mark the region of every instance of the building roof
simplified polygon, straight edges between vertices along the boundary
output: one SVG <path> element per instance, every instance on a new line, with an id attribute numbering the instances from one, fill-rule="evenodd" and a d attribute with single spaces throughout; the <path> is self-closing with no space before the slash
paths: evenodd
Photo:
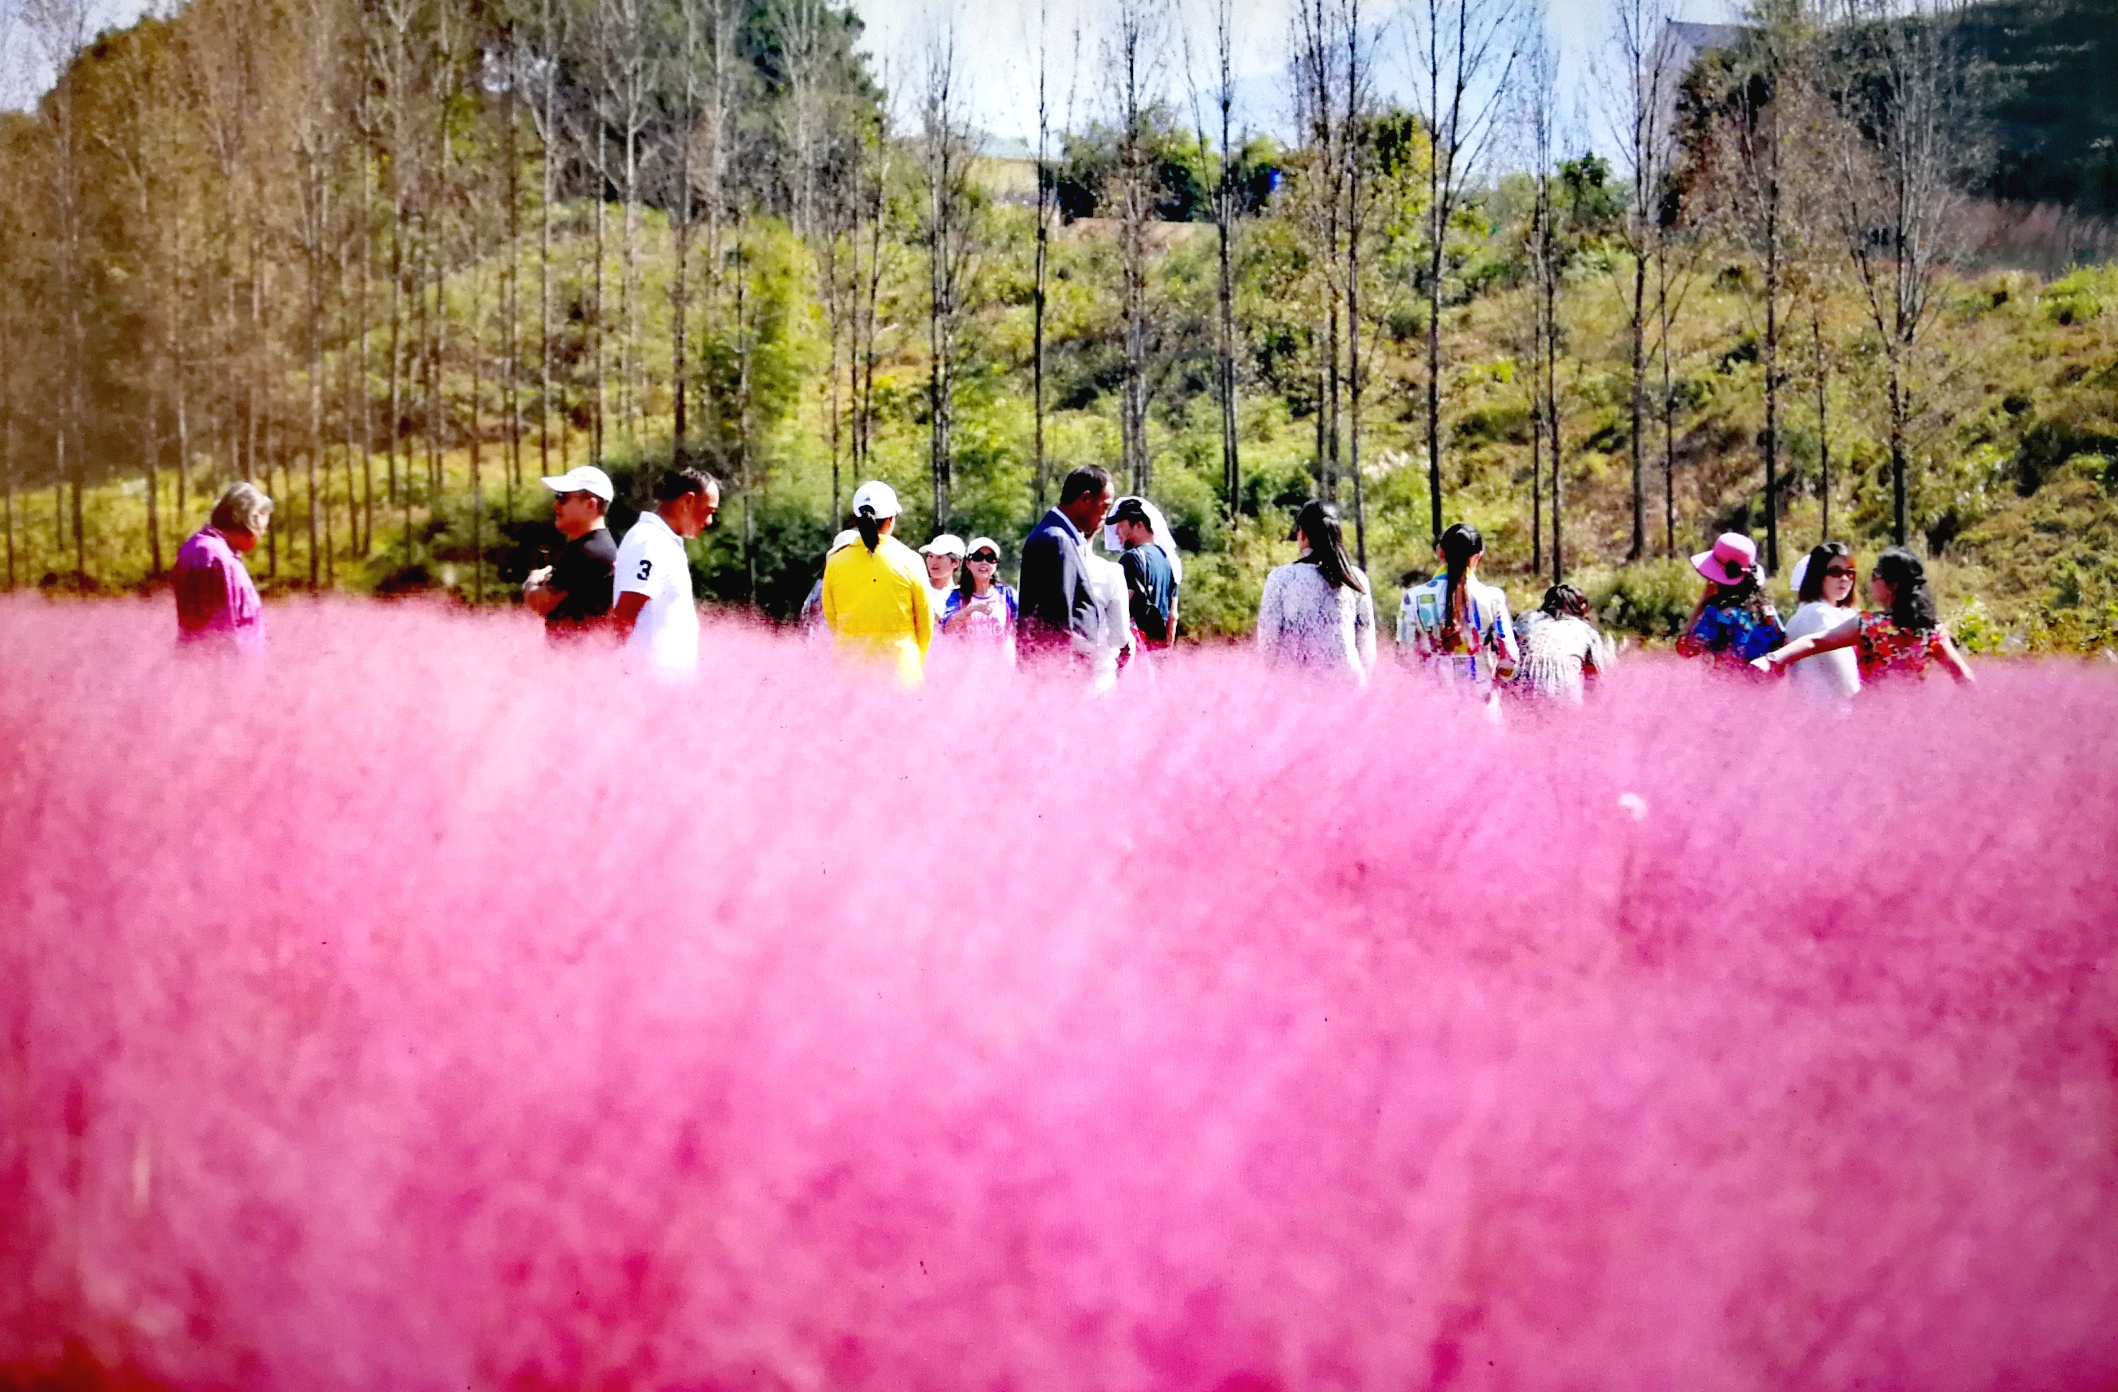
<path id="1" fill-rule="evenodd" d="M 1683 44 L 1696 54 L 1710 50 L 1731 48 L 1738 44 L 1749 31 L 1748 26 L 1737 24 L 1722 24 L 1672 20 L 1666 22 L 1665 32 L 1669 38 Z"/>

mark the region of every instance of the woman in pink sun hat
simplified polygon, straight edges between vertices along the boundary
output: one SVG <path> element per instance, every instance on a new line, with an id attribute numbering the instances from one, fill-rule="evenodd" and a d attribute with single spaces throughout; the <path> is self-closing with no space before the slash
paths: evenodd
<path id="1" fill-rule="evenodd" d="M 1717 538 L 1711 550 L 1692 556 L 1692 566 L 1708 583 L 1678 639 L 1677 652 L 1686 657 L 1708 656 L 1717 666 L 1742 671 L 1755 659 L 1782 646 L 1784 631 L 1776 611 L 1763 593 L 1755 543 L 1746 535 L 1730 531 Z"/>

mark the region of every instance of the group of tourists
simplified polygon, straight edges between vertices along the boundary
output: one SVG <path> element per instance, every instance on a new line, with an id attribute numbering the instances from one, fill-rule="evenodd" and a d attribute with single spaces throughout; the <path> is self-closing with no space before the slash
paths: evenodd
<path id="1" fill-rule="evenodd" d="M 1022 546 L 1017 586 L 1000 581 L 1001 547 L 991 538 L 939 534 L 915 551 L 896 536 L 902 506 L 889 484 L 869 480 L 853 493 L 851 525 L 833 539 L 801 623 L 845 653 L 889 667 L 905 685 L 920 684 L 937 650 L 1046 670 L 1075 669 L 1097 690 L 1150 674 L 1177 634 L 1184 562 L 1163 513 L 1146 497 L 1118 495 L 1106 469 L 1075 468 Z M 1677 652 L 1745 675 L 1790 672 L 1804 691 L 1839 700 L 1887 677 L 1923 677 L 1935 666 L 1968 683 L 1971 671 L 1939 622 L 1921 561 L 1896 546 L 1880 555 L 1868 585 L 1873 611 L 1856 608 L 1857 563 L 1845 542 L 1825 541 L 1795 567 L 1799 609 L 1784 627 L 1767 596 L 1754 542 L 1731 531 L 1691 562 L 1706 584 L 1678 639 Z M 699 620 L 684 543 L 712 524 L 721 500 L 717 481 L 695 468 L 665 470 L 653 485 L 653 505 L 618 542 L 607 527 L 615 487 L 601 468 L 585 465 L 545 479 L 563 546 L 523 582 L 524 600 L 557 643 L 608 632 L 637 667 L 686 674 L 698 664 Z M 1507 698 L 1576 705 L 1615 662 L 1615 647 L 1596 629 L 1588 598 L 1574 585 L 1555 584 L 1517 629 L 1504 592 L 1478 578 L 1485 545 L 1477 528 L 1460 522 L 1444 530 L 1435 549 L 1440 573 L 1406 586 L 1397 613 L 1394 644 L 1404 662 L 1497 716 Z M 1268 665 L 1363 686 L 1377 665 L 1376 611 L 1370 581 L 1347 553 L 1337 506 L 1315 499 L 1301 507 L 1289 535 L 1300 554 L 1267 576 L 1256 625 L 1255 648 Z M 262 605 L 242 561 L 269 523 L 272 501 L 250 483 L 234 483 L 219 499 L 207 524 L 181 547 L 174 576 L 180 640 L 255 649 L 261 639 Z"/>
<path id="2" fill-rule="evenodd" d="M 1504 693 L 1567 704 L 1580 704 L 1590 681 L 1612 669 L 1613 649 L 1591 623 L 1587 599 L 1575 586 L 1555 585 L 1517 633 L 1504 592 L 1478 579 L 1485 543 L 1476 527 L 1458 522 L 1444 531 L 1435 549 L 1441 573 L 1406 587 L 1398 609 L 1395 633 L 1397 651 L 1409 666 L 1460 692 L 1497 717 Z M 1267 664 L 1327 675 L 1359 685 L 1368 682 L 1376 664 L 1376 618 L 1369 580 L 1346 553 L 1339 510 L 1327 501 L 1311 500 L 1300 510 L 1289 537 L 1301 548 L 1296 560 L 1271 572 L 1265 584 L 1254 640 Z"/>
<path id="3" fill-rule="evenodd" d="M 1678 641 L 1678 652 L 1735 670 L 1771 674 L 1788 671 L 1803 688 L 1820 697 L 1844 699 L 1879 681 L 1901 678 L 1923 679 L 1936 667 L 1963 683 L 1973 681 L 1969 665 L 1941 625 L 1922 561 L 1908 549 L 1892 546 L 1879 555 L 1869 581 L 1870 611 L 1857 607 L 1858 566 L 1850 545 L 1825 540 L 1797 564 L 1792 579 L 1799 607 L 1785 627 L 1765 593 L 1754 541 L 1734 531 L 1719 536 L 1711 550 L 1692 557 L 1693 568 L 1707 581 Z"/>

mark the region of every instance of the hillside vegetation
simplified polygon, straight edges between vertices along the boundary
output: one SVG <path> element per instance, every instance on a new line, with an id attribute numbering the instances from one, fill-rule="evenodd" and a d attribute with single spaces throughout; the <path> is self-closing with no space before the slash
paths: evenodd
<path id="1" fill-rule="evenodd" d="M 637 126 L 633 167 L 616 152 L 602 9 L 547 31 L 536 14 L 457 15 L 435 0 L 399 29 L 382 10 L 201 0 L 87 45 L 39 111 L 0 118 L 0 273 L 23 312 L 0 325 L 8 583 L 104 592 L 150 585 L 226 480 L 250 475 L 281 501 L 270 540 L 251 560 L 267 590 L 439 591 L 499 604 L 552 538 L 537 474 L 596 459 L 621 480 L 620 526 L 645 476 L 680 454 L 727 481 L 721 524 L 693 547 L 701 593 L 783 618 L 801 602 L 855 482 L 885 477 L 908 502 L 907 532 L 990 533 L 1012 550 L 1067 468 L 1094 461 L 1145 479 L 1187 549 L 1187 629 L 1198 638 L 1246 633 L 1266 569 L 1288 557 L 1286 514 L 1318 492 L 1338 498 L 1371 573 L 1388 587 L 1431 566 L 1427 329 L 1438 301 L 1440 498 L 1487 533 L 1490 571 L 1528 604 L 1557 571 L 1591 589 L 1609 623 L 1665 637 L 1695 593 L 1680 558 L 1726 528 L 1766 531 L 1765 452 L 1773 454 L 1781 573 L 1826 530 L 1871 554 L 1893 536 L 1892 441 L 1904 460 L 1906 538 L 1934 559 L 1947 611 L 1972 645 L 2090 650 L 2118 643 L 2118 271 L 1960 273 L 1938 256 L 1917 340 L 1897 357 L 1816 187 L 1774 256 L 1747 232 L 1726 129 L 1795 100 L 1785 73 L 1763 103 L 1738 98 L 1764 59 L 1736 53 L 1686 88 L 1686 142 L 1665 168 L 1661 212 L 1644 219 L 1623 170 L 1585 153 L 1471 186 L 1446 226 L 1436 293 L 1429 203 L 1435 146 L 1415 114 L 1370 111 L 1312 147 L 1245 140 L 1226 161 L 1164 101 L 1054 141 L 1042 318 L 1043 456 L 1035 391 L 1039 311 L 1037 183 L 974 170 L 967 132 L 934 115 L 911 133 L 885 133 L 879 92 L 850 46 L 859 20 L 821 5 L 798 72 L 781 8 L 734 6 L 717 41 L 742 62 L 722 98 L 718 176 L 701 177 L 703 114 L 661 91 Z M 1239 472 L 1229 487 L 1216 382 L 1217 198 L 1227 204 Z M 1321 230 L 1334 148 L 1362 172 L 1355 239 Z M 1135 309 L 1121 187 L 1132 170 L 1149 193 Z M 1359 404 L 1345 324 L 1348 250 L 1358 249 Z M 499 63 L 558 32 L 559 67 Z M 1127 390 L 1138 378 L 1144 455 L 1127 458 Z M 716 42 L 683 5 L 652 21 Z M 1553 532 L 1550 419 L 1556 417 L 1561 523 Z M 1632 342 L 1637 284 L 1648 287 L 1639 353 Z M 222 83 L 231 54 L 249 66 L 249 86 Z M 1542 330 L 1536 303 L 1548 275 L 1554 314 Z"/>

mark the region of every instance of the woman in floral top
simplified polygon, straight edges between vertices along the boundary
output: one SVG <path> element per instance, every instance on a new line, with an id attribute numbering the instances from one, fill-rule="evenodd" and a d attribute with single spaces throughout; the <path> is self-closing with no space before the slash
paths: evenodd
<path id="1" fill-rule="evenodd" d="M 1863 690 L 1877 681 L 1900 678 L 1925 679 L 1932 664 L 1938 664 L 1962 684 L 1973 680 L 1966 662 L 1938 621 L 1921 562 L 1908 549 L 1892 547 L 1879 556 L 1870 581 L 1870 595 L 1878 611 L 1855 616 L 1825 632 L 1806 637 L 1754 662 L 1759 671 L 1771 672 L 1816 654 L 1852 647 L 1855 651 Z"/>
<path id="2" fill-rule="evenodd" d="M 1678 639 L 1677 652 L 1684 657 L 1709 656 L 1717 665 L 1737 670 L 1780 646 L 1785 635 L 1776 611 L 1765 597 L 1756 567 L 1756 545 L 1748 536 L 1733 532 L 1720 535 L 1711 551 L 1693 556 L 1693 566 L 1708 583 Z"/>

